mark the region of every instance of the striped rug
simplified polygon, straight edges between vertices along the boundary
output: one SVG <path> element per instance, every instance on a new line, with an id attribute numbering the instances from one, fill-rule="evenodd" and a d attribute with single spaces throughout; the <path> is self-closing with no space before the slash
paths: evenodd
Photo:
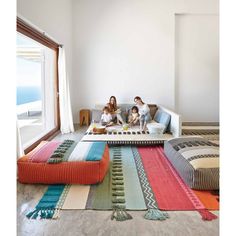
<path id="1" fill-rule="evenodd" d="M 198 211 L 201 215 L 203 220 L 211 220 L 217 217 L 207 210 L 203 204 L 199 199 L 203 199 L 204 196 L 197 197 L 197 194 L 189 188 L 180 178 L 164 155 L 162 146 L 150 147 L 116 146 L 109 148 L 110 152 L 110 168 L 102 183 L 95 185 L 54 185 L 50 186 L 44 195 L 40 200 L 35 209 L 30 211 L 27 215 L 28 218 L 35 219 L 45 218 L 52 219 L 58 218 L 60 210 L 77 209 L 108 210 L 112 210 L 111 218 L 120 221 L 132 219 L 131 210 L 145 210 L 144 218 L 151 220 L 165 220 L 169 217 L 166 211 L 175 210 L 183 211 L 188 210 L 193 210 Z"/>
<path id="2" fill-rule="evenodd" d="M 201 136 L 206 139 L 214 143 L 219 144 L 219 137 L 220 133 L 219 128 L 218 126 L 209 127 L 201 126 L 193 126 L 189 127 L 183 126 L 182 129 L 182 135 L 185 136 Z"/>

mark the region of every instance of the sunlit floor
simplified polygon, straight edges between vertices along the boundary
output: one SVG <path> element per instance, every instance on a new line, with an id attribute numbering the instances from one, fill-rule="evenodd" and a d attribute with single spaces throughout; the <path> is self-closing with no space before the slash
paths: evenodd
<path id="1" fill-rule="evenodd" d="M 36 137 L 44 132 L 44 127 L 42 121 L 42 116 L 41 112 L 32 112 L 30 113 L 24 113 L 22 114 L 17 116 L 18 120 L 18 126 L 20 130 L 21 138 L 23 144 L 26 144 L 32 140 Z"/>

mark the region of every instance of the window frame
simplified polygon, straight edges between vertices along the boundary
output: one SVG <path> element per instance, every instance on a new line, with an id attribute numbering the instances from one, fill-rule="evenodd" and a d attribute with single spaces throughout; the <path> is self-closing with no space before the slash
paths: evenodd
<path id="1" fill-rule="evenodd" d="M 18 32 L 36 41 L 53 50 L 56 52 L 56 69 L 55 67 L 56 72 L 56 76 L 54 84 L 55 92 L 55 100 L 56 102 L 55 107 L 56 112 L 55 116 L 56 116 L 55 122 L 56 122 L 55 128 L 50 131 L 35 142 L 25 149 L 24 150 L 25 154 L 29 153 L 32 150 L 42 141 L 45 140 L 49 140 L 56 136 L 59 132 L 60 117 L 59 102 L 59 90 L 58 69 L 58 61 L 59 49 L 60 45 L 51 39 L 46 36 L 44 32 L 42 34 L 41 32 L 34 28 L 23 20 L 21 18 L 17 17 L 17 32 Z"/>

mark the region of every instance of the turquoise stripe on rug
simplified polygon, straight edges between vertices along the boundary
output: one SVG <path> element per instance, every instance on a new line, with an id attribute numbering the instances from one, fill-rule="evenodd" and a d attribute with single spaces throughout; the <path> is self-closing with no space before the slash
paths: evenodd
<path id="1" fill-rule="evenodd" d="M 30 219 L 37 219 L 38 217 L 42 219 L 49 219 L 53 218 L 54 212 L 55 214 L 57 204 L 64 190 L 66 185 L 62 184 L 63 185 L 50 185 L 45 193 L 33 211 L 29 212 L 26 216 Z"/>
<path id="2" fill-rule="evenodd" d="M 122 159 L 122 164 L 124 179 L 125 201 L 126 209 L 133 210 L 145 210 L 147 209 L 143 195 L 137 171 L 136 166 L 134 159 L 132 150 L 130 146 L 123 146 L 119 149 L 121 149 Z M 113 150 L 114 149 L 110 148 L 111 155 L 109 156 L 113 156 L 112 154 Z"/>
<path id="3" fill-rule="evenodd" d="M 106 143 L 107 142 L 94 142 L 90 148 L 90 149 L 86 158 L 86 161 L 100 161 L 103 155 L 105 149 Z"/>

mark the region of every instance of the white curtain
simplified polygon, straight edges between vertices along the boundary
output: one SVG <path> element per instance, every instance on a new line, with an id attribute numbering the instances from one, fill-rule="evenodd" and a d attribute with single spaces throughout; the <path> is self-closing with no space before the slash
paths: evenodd
<path id="1" fill-rule="evenodd" d="M 24 151 L 21 140 L 20 132 L 18 124 L 18 120 L 16 120 L 16 140 L 17 138 L 16 143 L 16 149 L 17 159 L 24 155 Z"/>
<path id="2" fill-rule="evenodd" d="M 74 132 L 73 120 L 72 115 L 70 97 L 69 83 L 67 74 L 66 69 L 65 50 L 63 46 L 59 48 L 58 68 L 59 82 L 59 93 L 60 113 L 60 123 L 61 121 L 60 127 L 62 133 L 67 133 Z"/>

